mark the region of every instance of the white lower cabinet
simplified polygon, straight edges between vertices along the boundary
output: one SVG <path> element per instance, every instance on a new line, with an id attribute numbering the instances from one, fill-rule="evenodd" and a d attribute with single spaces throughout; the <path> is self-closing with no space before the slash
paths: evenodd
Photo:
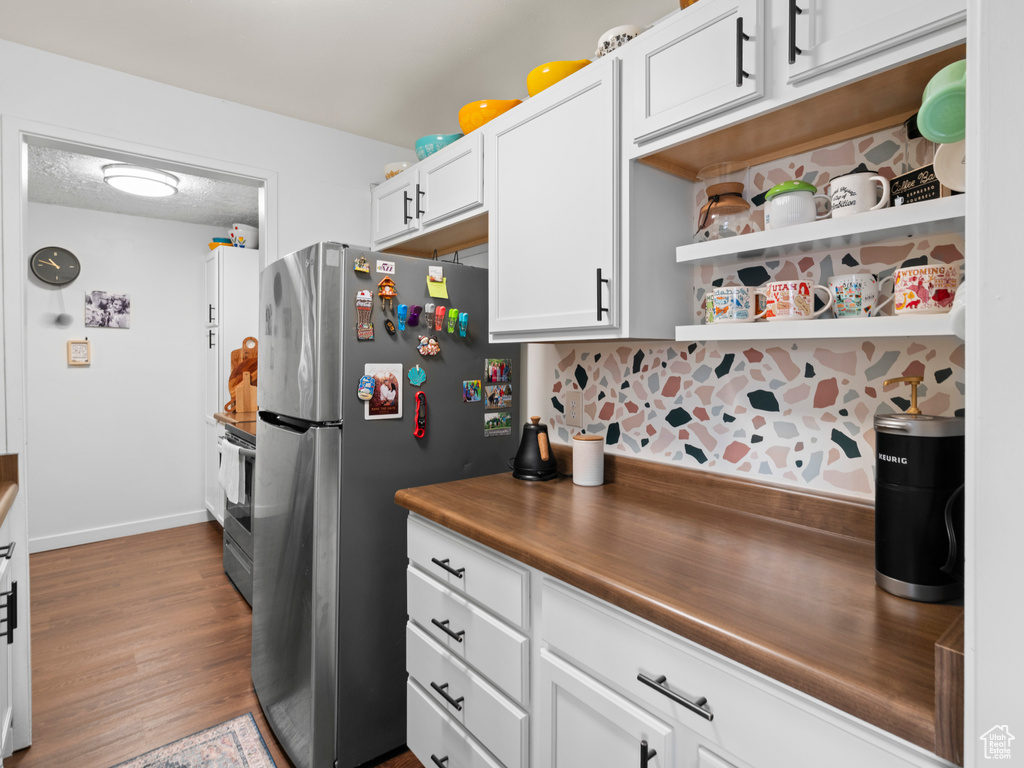
<path id="1" fill-rule="evenodd" d="M 526 567 L 413 515 L 409 519 L 408 614 L 406 656 L 408 675 L 408 746 L 425 767 L 491 766 L 495 768 L 529 768 L 530 641 L 521 629 L 528 624 L 530 572 Z"/>
<path id="2" fill-rule="evenodd" d="M 951 766 L 946 761 L 779 682 L 443 528 L 411 514 L 407 643 L 409 746 L 425 767 L 484 766 L 503 768 L 801 768 L 894 768 Z M 493 609 L 492 602 L 522 623 L 514 628 Z"/>
<path id="3" fill-rule="evenodd" d="M 539 747 L 540 764 L 554 768 L 592 768 L 596 766 L 639 766 L 643 768 L 667 768 L 674 765 L 674 728 L 619 695 L 595 679 L 541 648 L 539 655 L 539 678 L 537 710 L 541 743 Z"/>
<path id="4" fill-rule="evenodd" d="M 204 502 L 209 512 L 223 525 L 225 509 L 225 500 L 224 491 L 219 482 L 218 478 L 220 462 L 220 440 L 225 431 L 224 426 L 207 416 L 204 427 Z"/>

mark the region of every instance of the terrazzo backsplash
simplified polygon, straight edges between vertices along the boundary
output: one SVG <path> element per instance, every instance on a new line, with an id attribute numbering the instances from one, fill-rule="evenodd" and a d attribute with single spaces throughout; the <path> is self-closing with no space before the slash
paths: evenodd
<path id="1" fill-rule="evenodd" d="M 904 411 L 909 405 L 909 389 L 904 385 L 883 391 L 882 382 L 889 377 L 924 375 L 918 402 L 925 413 L 940 415 L 962 414 L 964 398 L 964 347 L 957 339 L 944 337 L 921 342 L 905 339 L 818 341 L 752 344 L 744 342 L 557 345 L 559 361 L 553 373 L 551 400 L 555 413 L 548 424 L 559 441 L 568 442 L 574 432 L 564 425 L 564 390 L 575 387 L 583 392 L 583 420 L 585 432 L 605 436 L 606 450 L 628 456 L 741 475 L 847 496 L 874 497 L 874 414 Z"/>
<path id="2" fill-rule="evenodd" d="M 964 402 L 964 346 L 955 336 L 739 342 L 585 342 L 556 345 L 557 364 L 549 380 L 553 412 L 548 425 L 559 442 L 568 442 L 575 431 L 564 424 L 564 390 L 575 387 L 583 392 L 584 431 L 604 436 L 608 452 L 871 500 L 874 493 L 874 414 L 901 411 L 909 406 L 910 389 L 905 385 L 882 389 L 884 379 L 910 375 L 925 377 L 919 392 L 921 410 L 934 415 L 963 415 Z M 834 274 L 870 272 L 883 279 L 899 267 L 938 262 L 964 267 L 962 232 L 769 259 L 756 259 L 724 265 L 700 263 L 679 266 L 693 276 L 693 317 L 680 317 L 679 324 L 701 324 L 704 291 L 719 285 L 762 285 L 770 280 L 806 278 L 823 285 Z M 801 179 L 816 184 L 821 192 L 831 176 L 850 171 L 861 163 L 889 178 L 931 162 L 932 145 L 922 139 L 905 143 L 903 126 L 750 169 L 746 197 L 751 200 L 786 179 Z M 751 219 L 756 229 L 763 229 L 763 208 L 757 206 Z M 828 312 L 817 323 L 842 323 Z M 707 199 L 699 184 L 695 210 Z"/>

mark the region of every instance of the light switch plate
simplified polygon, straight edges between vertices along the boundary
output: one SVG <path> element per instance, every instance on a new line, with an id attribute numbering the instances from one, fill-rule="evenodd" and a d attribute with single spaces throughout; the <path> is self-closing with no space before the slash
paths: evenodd
<path id="1" fill-rule="evenodd" d="M 565 421 L 567 426 L 582 428 L 582 392 L 574 390 L 566 392 L 565 403 Z"/>

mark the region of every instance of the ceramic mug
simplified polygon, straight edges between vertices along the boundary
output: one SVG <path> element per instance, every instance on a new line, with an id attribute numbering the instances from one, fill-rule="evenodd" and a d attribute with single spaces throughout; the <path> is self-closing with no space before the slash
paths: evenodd
<path id="1" fill-rule="evenodd" d="M 711 310 L 708 317 L 710 322 L 717 323 L 748 323 L 765 316 L 766 310 L 767 293 L 764 289 L 749 287 L 721 287 L 713 290 L 709 293 Z"/>
<path id="2" fill-rule="evenodd" d="M 829 217 L 831 201 L 827 195 L 817 195 L 806 189 L 799 189 L 780 193 L 767 200 L 765 206 L 765 230 L 774 230 Z M 819 199 L 823 200 L 826 205 L 826 211 L 818 213 L 815 201 Z"/>
<path id="3" fill-rule="evenodd" d="M 894 291 L 896 315 L 919 314 L 935 314 L 949 312 L 953 305 L 960 280 L 959 266 L 942 264 L 908 267 L 896 270 Z"/>
<path id="4" fill-rule="evenodd" d="M 766 285 L 767 301 L 766 319 L 771 321 L 802 320 L 810 319 L 818 316 L 832 306 L 832 293 L 826 286 L 818 285 L 806 280 L 773 281 Z M 814 300 L 813 295 L 815 291 L 823 291 L 825 303 L 821 309 L 814 311 Z"/>
<path id="5" fill-rule="evenodd" d="M 831 211 L 834 218 L 880 209 L 888 206 L 890 197 L 890 183 L 885 177 L 867 172 L 849 173 L 832 179 L 828 185 L 831 202 Z M 881 189 L 880 195 L 876 187 L 876 183 Z"/>
<path id="6" fill-rule="evenodd" d="M 878 304 L 878 297 L 882 292 L 886 283 L 891 283 L 895 280 L 891 276 L 879 281 L 871 274 L 850 274 L 831 277 L 828 282 L 833 299 L 833 312 L 836 318 L 867 317 L 875 315 L 893 300 L 893 294 Z"/>

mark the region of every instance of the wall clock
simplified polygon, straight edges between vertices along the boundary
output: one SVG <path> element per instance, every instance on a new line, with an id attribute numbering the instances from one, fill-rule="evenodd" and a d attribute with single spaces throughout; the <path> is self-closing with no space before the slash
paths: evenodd
<path id="1" fill-rule="evenodd" d="M 34 253 L 30 260 L 30 267 L 34 275 L 42 281 L 52 285 L 64 285 L 73 282 L 80 274 L 80 260 L 66 248 L 50 246 L 41 249 Z"/>

